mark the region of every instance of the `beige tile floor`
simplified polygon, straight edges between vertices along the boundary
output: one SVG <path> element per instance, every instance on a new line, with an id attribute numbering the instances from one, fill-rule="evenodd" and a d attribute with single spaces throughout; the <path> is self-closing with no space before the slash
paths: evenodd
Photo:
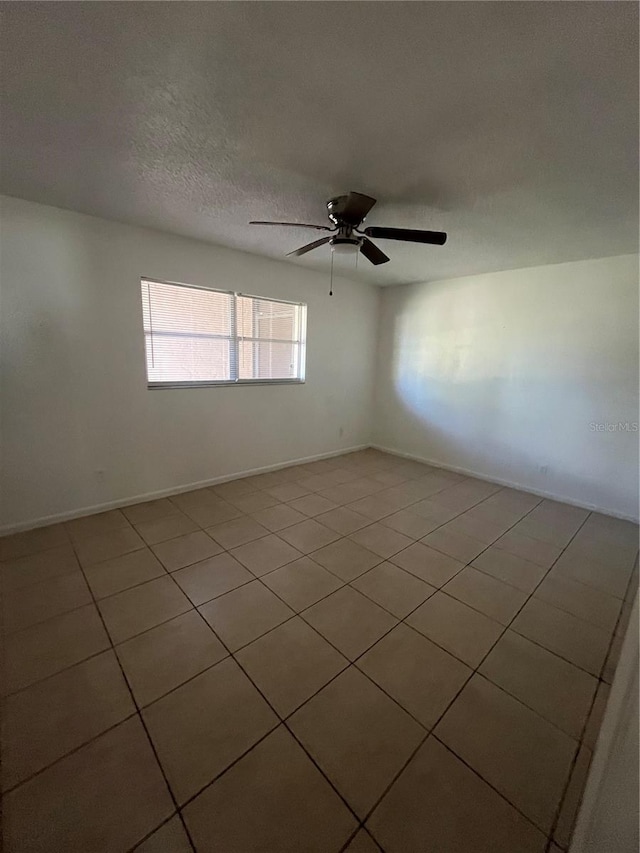
<path id="1" fill-rule="evenodd" d="M 638 528 L 628 523 L 368 449 L 0 539 L 3 658 L 2 784 L 5 849 L 11 853 L 183 853 L 270 853 L 373 853 L 540 853 L 567 848 L 637 583 Z"/>

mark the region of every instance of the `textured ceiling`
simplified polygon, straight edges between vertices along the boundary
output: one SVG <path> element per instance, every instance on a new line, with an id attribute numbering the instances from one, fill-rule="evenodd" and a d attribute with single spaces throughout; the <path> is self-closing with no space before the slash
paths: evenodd
<path id="1" fill-rule="evenodd" d="M 326 222 L 325 199 L 351 189 L 379 198 L 366 224 L 446 229 L 450 239 L 444 248 L 379 241 L 393 261 L 376 269 L 361 259 L 357 275 L 380 284 L 425 280 L 636 251 L 638 236 L 638 5 L 630 2 L 300 2 L 46 3 L 2 2 L 2 192 L 125 222 L 140 224 L 276 257 L 316 237 L 312 231 L 250 227 L 249 218 Z M 321 267 L 329 262 L 325 246 L 295 263 Z"/>

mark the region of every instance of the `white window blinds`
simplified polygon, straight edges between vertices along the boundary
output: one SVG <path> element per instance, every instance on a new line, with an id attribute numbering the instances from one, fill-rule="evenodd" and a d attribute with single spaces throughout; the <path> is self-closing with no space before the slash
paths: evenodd
<path id="1" fill-rule="evenodd" d="M 301 382 L 304 377 L 304 362 L 306 305 L 201 288 L 143 279 L 141 283 L 143 316 L 148 383 L 150 387 L 177 386 L 201 384 L 283 381 Z"/>

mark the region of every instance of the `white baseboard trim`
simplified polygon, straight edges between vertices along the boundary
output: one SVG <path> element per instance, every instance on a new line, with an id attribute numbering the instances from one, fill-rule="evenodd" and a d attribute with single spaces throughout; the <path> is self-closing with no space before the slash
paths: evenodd
<path id="1" fill-rule="evenodd" d="M 389 454 L 430 465 L 434 467 L 472 477 L 491 483 L 524 491 L 545 498 L 624 520 L 638 524 L 638 518 L 618 513 L 594 504 L 578 501 L 573 498 L 551 492 L 533 488 L 528 485 L 509 480 L 497 478 L 463 467 L 451 465 L 432 459 L 405 452 L 395 448 L 391 448 L 376 444 L 371 444 L 370 447 Z"/>
<path id="2" fill-rule="evenodd" d="M 362 444 L 291 460 L 267 466 L 247 470 L 173 487 L 119 499 L 25 521 L 0 525 L 0 532 L 2 536 L 46 526 L 105 511 L 133 505 L 215 485 L 234 480 L 322 460 L 369 448 L 370 444 Z"/>

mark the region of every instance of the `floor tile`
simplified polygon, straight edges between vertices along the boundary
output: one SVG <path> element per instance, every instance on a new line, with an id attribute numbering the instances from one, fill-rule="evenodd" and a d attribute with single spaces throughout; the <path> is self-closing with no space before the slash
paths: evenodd
<path id="1" fill-rule="evenodd" d="M 274 506 L 278 505 L 279 501 L 275 498 L 264 491 L 257 492 L 228 498 L 230 502 L 244 513 L 253 514 Z"/>
<path id="2" fill-rule="evenodd" d="M 173 573 L 172 577 L 195 605 L 199 605 L 255 579 L 254 575 L 243 566 L 229 553 L 223 553 L 191 565 Z"/>
<path id="3" fill-rule="evenodd" d="M 388 559 L 403 549 L 412 544 L 412 540 L 408 537 L 380 523 L 375 523 L 351 535 L 351 539 L 384 559 Z"/>
<path id="4" fill-rule="evenodd" d="M 400 624 L 384 637 L 358 660 L 357 666 L 426 728 L 431 728 L 436 722 L 472 673 L 471 669 L 407 626 Z"/>
<path id="5" fill-rule="evenodd" d="M 185 514 L 191 518 L 202 527 L 216 526 L 243 516 L 242 511 L 228 502 L 213 497 L 207 502 L 198 504 L 194 506 L 183 506 L 182 508 Z"/>
<path id="6" fill-rule="evenodd" d="M 381 520 L 383 524 L 405 535 L 414 540 L 417 540 L 431 533 L 435 528 L 439 526 L 438 522 L 433 521 L 423 517 L 413 512 L 409 509 L 405 509 L 388 516 Z"/>
<path id="7" fill-rule="evenodd" d="M 66 528 L 72 541 L 77 542 L 83 539 L 105 534 L 121 528 L 129 528 L 129 524 L 125 516 L 121 511 L 117 509 L 83 517 L 65 523 Z"/>
<path id="8" fill-rule="evenodd" d="M 275 532 L 298 523 L 305 520 L 306 516 L 285 504 L 279 504 L 252 514 L 256 521 L 269 531 Z"/>
<path id="9" fill-rule="evenodd" d="M 236 653 L 237 660 L 282 719 L 286 717 L 348 665 L 348 661 L 298 616 L 281 625 Z"/>
<path id="10" fill-rule="evenodd" d="M 300 479 L 300 485 L 310 490 L 310 492 L 318 492 L 321 490 L 329 489 L 336 485 L 337 485 L 332 477 L 328 473 L 320 474 L 314 474 L 307 477 L 308 471 L 304 471 L 303 474 L 302 479 Z"/>
<path id="11" fill-rule="evenodd" d="M 345 850 L 345 853 L 380 853 L 380 848 L 376 843 L 368 832 L 363 829 L 360 829 L 354 838 Z"/>
<path id="12" fill-rule="evenodd" d="M 437 550 L 465 564 L 477 557 L 487 547 L 486 543 L 475 538 L 448 529 L 446 525 L 425 536 L 423 540 L 424 544 Z"/>
<path id="13" fill-rule="evenodd" d="M 165 576 L 148 582 L 99 601 L 98 605 L 108 631 L 114 644 L 122 642 L 186 611 L 192 607 L 191 603 L 171 577 Z"/>
<path id="14" fill-rule="evenodd" d="M 349 582 L 377 564 L 381 562 L 381 558 L 376 554 L 349 539 L 341 539 L 311 553 L 313 560 L 322 565 L 345 582 Z"/>
<path id="15" fill-rule="evenodd" d="M 41 853 L 45 851 L 63 851 L 67 853 L 127 850 L 171 814 L 174 808 L 160 770 L 139 719 L 135 717 L 124 722 L 60 761 L 7 795 L 4 801 L 5 840 L 9 849 L 26 853 Z"/>
<path id="16" fill-rule="evenodd" d="M 610 637 L 607 632 L 535 598 L 531 598 L 512 624 L 512 629 L 598 678 L 607 653 Z"/>
<path id="17" fill-rule="evenodd" d="M 576 532 L 577 528 L 575 524 L 557 523 L 553 523 L 546 518 L 534 517 L 533 513 L 524 518 L 514 526 L 513 530 L 518 533 L 556 546 L 562 548 L 566 546 Z"/>
<path id="18" fill-rule="evenodd" d="M 441 587 L 462 570 L 464 564 L 420 542 L 416 542 L 391 558 L 392 562 L 435 587 Z"/>
<path id="19" fill-rule="evenodd" d="M 545 833 L 550 831 L 577 747 L 576 742 L 537 714 L 479 675 L 474 675 L 435 729 L 435 735 L 502 794 Z"/>
<path id="20" fill-rule="evenodd" d="M 512 512 L 519 512 L 523 515 L 529 512 L 539 504 L 541 503 L 541 497 L 515 489 L 506 487 L 492 495 L 483 502 L 480 506 L 485 506 L 489 505 L 493 507 Z"/>
<path id="21" fill-rule="evenodd" d="M 216 495 L 224 498 L 238 496 L 253 493 L 257 490 L 254 484 L 249 482 L 250 478 L 239 478 L 230 480 L 226 482 L 210 487 L 210 491 Z"/>
<path id="22" fill-rule="evenodd" d="M 604 716 L 611 687 L 602 680 L 599 684 L 583 737 L 583 743 L 593 751 L 595 749 L 602 721 Z"/>
<path id="23" fill-rule="evenodd" d="M 85 568 L 84 572 L 89 585 L 96 599 L 100 599 L 161 576 L 166 574 L 165 569 L 150 549 L 146 548 Z"/>
<path id="24" fill-rule="evenodd" d="M 592 757 L 591 751 L 582 745 L 571 774 L 571 778 L 561 806 L 559 818 L 553 834 L 555 840 L 564 850 L 569 847 L 572 833 L 582 798 Z"/>
<path id="25" fill-rule="evenodd" d="M 639 534 L 639 528 L 637 523 L 599 514 L 594 512 L 589 517 L 583 528 L 589 531 L 589 533 L 617 544 L 624 545 L 633 544 L 637 546 Z"/>
<path id="26" fill-rule="evenodd" d="M 388 853 L 473 853 L 545 853 L 546 837 L 453 754 L 434 738 L 429 736 L 368 820 L 367 826 Z"/>
<path id="27" fill-rule="evenodd" d="M 552 544 L 531 538 L 515 531 L 509 531 L 495 542 L 496 547 L 544 567 L 549 569 L 561 553 L 561 548 Z"/>
<path id="28" fill-rule="evenodd" d="M 502 535 L 511 530 L 520 521 L 525 517 L 532 508 L 542 500 L 538 497 L 521 492 L 522 498 L 509 499 L 505 498 L 505 492 L 513 491 L 506 488 L 495 493 L 463 514 L 458 518 L 473 519 L 479 522 L 499 523 L 503 525 Z"/>
<path id="29" fill-rule="evenodd" d="M 261 576 L 296 560 L 302 556 L 301 552 L 286 542 L 279 536 L 273 534 L 233 549 L 232 555 L 250 570 L 255 576 Z"/>
<path id="30" fill-rule="evenodd" d="M 160 499 L 132 505 L 121 510 L 123 514 L 131 524 L 138 525 L 166 518 L 173 515 L 180 514 L 178 509 L 168 498 Z"/>
<path id="31" fill-rule="evenodd" d="M 382 484 L 371 481 L 368 486 L 366 481 L 363 485 L 359 479 L 322 490 L 321 495 L 336 504 L 341 505 L 352 503 L 377 491 Z M 374 487 L 372 492 L 371 486 Z"/>
<path id="32" fill-rule="evenodd" d="M 480 542 L 486 547 L 494 542 L 514 523 L 503 518 L 499 520 L 495 518 L 490 518 L 485 515 L 476 515 L 476 507 L 456 517 L 445 525 L 441 530 L 471 538 L 472 542 Z M 478 546 L 469 543 L 466 547 L 471 550 Z M 457 547 L 465 548 L 463 539 L 462 544 Z"/>
<path id="33" fill-rule="evenodd" d="M 55 524 L 6 536 L 0 537 L 0 560 L 6 561 L 30 555 L 68 543 L 70 538 L 63 524 Z"/>
<path id="34" fill-rule="evenodd" d="M 332 644 L 351 660 L 355 660 L 360 655 L 396 624 L 397 620 L 379 606 L 349 587 L 344 587 L 314 605 L 304 612 L 304 618 Z"/>
<path id="35" fill-rule="evenodd" d="M 165 762 L 173 766 L 174 784 L 190 789 L 199 850 L 316 850 L 320 853 L 408 853 L 412 851 L 541 853 L 565 763 L 567 744 L 575 751 L 581 729 L 585 744 L 566 794 L 551 850 L 565 849 L 610 686 L 590 673 L 611 681 L 630 605 L 624 605 L 638 545 L 639 526 L 369 449 L 241 479 L 0 539 L 0 575 L 7 651 L 3 783 L 31 798 L 11 827 L 27 850 L 135 850 L 139 853 L 185 853 L 192 845 L 172 804 L 131 833 L 122 791 L 137 779 L 114 762 L 75 796 L 75 769 L 46 789 L 44 812 L 36 811 L 34 836 L 24 834 L 28 810 L 34 811 L 31 786 L 135 719 L 131 687 L 146 715 L 158 707 Z M 362 817 L 375 810 L 366 832 L 349 817 L 343 831 L 334 827 L 348 811 L 310 759 L 281 726 L 261 691 L 289 721 L 308 719 L 312 755 Z M 100 607 L 142 632 L 119 642 L 115 655 L 81 573 L 74 546 L 82 557 L 84 577 Z M 49 818 L 68 797 L 72 804 L 69 830 Z M 327 810 L 318 818 L 314 776 L 328 793 Z M 411 758 L 445 703 L 435 735 Z M 453 752 L 437 739 L 448 720 Z M 165 548 L 171 576 L 153 551 Z M 197 528 L 217 527 L 226 544 Z M 92 761 L 86 772 L 99 773 L 100 761 Z M 471 667 L 481 668 L 465 685 Z"/>
<path id="36" fill-rule="evenodd" d="M 318 516 L 316 520 L 325 526 L 343 535 L 347 535 L 370 524 L 370 520 L 356 512 L 346 507 L 340 507 Z"/>
<path id="37" fill-rule="evenodd" d="M 10 635 L 4 640 L 5 654 L 5 665 L 2 689 L 6 693 L 13 692 L 54 674 L 108 648 L 109 641 L 96 607 L 92 604 L 51 619 Z"/>
<path id="38" fill-rule="evenodd" d="M 145 547 L 144 541 L 132 527 L 124 527 L 119 529 L 79 540 L 75 545 L 76 554 L 82 566 L 86 567 Z"/>
<path id="39" fill-rule="evenodd" d="M 398 510 L 398 504 L 393 500 L 385 497 L 385 491 L 384 493 L 371 495 L 360 499 L 349 504 L 348 508 L 368 518 L 371 522 L 378 521 L 394 513 Z"/>
<path id="40" fill-rule="evenodd" d="M 202 506 L 226 503 L 222 498 L 216 495 L 208 487 L 194 490 L 177 494 L 171 496 L 170 501 L 182 511 L 188 513 L 191 508 Z"/>
<path id="41" fill-rule="evenodd" d="M 167 517 L 144 522 L 137 525 L 136 529 L 148 545 L 153 545 L 190 533 L 198 531 L 199 527 L 192 519 L 181 513 L 177 513 Z"/>
<path id="42" fill-rule="evenodd" d="M 347 671 L 337 677 L 290 718 L 289 724 L 297 737 L 358 815 L 364 817 L 404 765 L 425 734 L 425 730 L 368 679 L 351 666 Z"/>
<path id="43" fill-rule="evenodd" d="M 2 632 L 8 633 L 25 628 L 90 603 L 93 599 L 81 572 L 77 571 L 42 582 L 35 585 L 4 593 L 2 600 Z"/>
<path id="44" fill-rule="evenodd" d="M 527 599 L 527 595 L 519 590 L 471 567 L 466 567 L 443 588 L 446 593 L 501 623 L 508 626 Z"/>
<path id="45" fill-rule="evenodd" d="M 614 630 L 621 607 L 620 599 L 586 585 L 562 576 L 549 574 L 543 581 L 535 592 L 534 597 L 539 599 L 609 632 Z"/>
<path id="46" fill-rule="evenodd" d="M 303 554 L 307 554 L 313 551 L 317 550 L 339 538 L 339 534 L 312 519 L 308 519 L 280 532 L 281 537 Z"/>
<path id="47" fill-rule="evenodd" d="M 411 505 L 410 511 L 434 522 L 437 527 L 451 520 L 459 514 L 459 510 L 447 507 L 442 504 L 435 498 L 429 498 Z"/>
<path id="48" fill-rule="evenodd" d="M 117 654 L 139 707 L 146 706 L 176 687 L 226 657 L 228 653 L 198 612 L 192 610 L 168 621 L 119 645 L 116 650 Z"/>
<path id="49" fill-rule="evenodd" d="M 136 847 L 134 853 L 192 853 L 193 849 L 181 821 L 179 817 L 175 816 L 163 825 L 141 844 Z"/>
<path id="50" fill-rule="evenodd" d="M 226 773 L 185 808 L 184 816 L 199 853 L 217 853 L 221 851 L 249 853 L 272 851 L 279 853 L 337 853 L 357 825 L 354 817 L 289 733 L 282 726 L 269 735 Z"/>
<path id="51" fill-rule="evenodd" d="M 546 574 L 547 569 L 513 554 L 495 547 L 491 547 L 473 561 L 473 567 L 526 593 L 531 594 Z"/>
<path id="52" fill-rule="evenodd" d="M 351 585 L 395 616 L 401 620 L 405 617 L 435 592 L 435 588 L 389 562 L 384 562 L 373 568 L 353 581 Z"/>
<path id="53" fill-rule="evenodd" d="M 314 494 L 304 496 L 296 499 L 290 502 L 289 506 L 304 516 L 309 517 L 314 517 L 337 508 L 334 503 L 319 495 Z"/>
<path id="54" fill-rule="evenodd" d="M 439 590 L 407 618 L 407 623 L 440 646 L 471 667 L 477 667 L 504 630 L 504 626 Z"/>
<path id="55" fill-rule="evenodd" d="M 73 548 L 69 545 L 62 546 L 4 562 L 0 567 L 0 575 L 3 593 L 17 589 L 77 571 L 80 567 Z"/>
<path id="56" fill-rule="evenodd" d="M 294 615 L 293 611 L 259 581 L 256 580 L 213 600 L 199 608 L 202 614 L 227 647 L 234 651 L 251 642 Z"/>
<path id="57" fill-rule="evenodd" d="M 309 494 L 309 490 L 301 486 L 297 483 L 292 482 L 290 483 L 284 483 L 267 488 L 266 492 L 278 500 L 284 502 L 289 502 L 305 496 Z"/>
<path id="58" fill-rule="evenodd" d="M 262 581 L 292 608 L 297 612 L 306 608 L 335 591 L 343 585 L 341 580 L 308 557 L 303 557 L 278 569 L 262 576 Z"/>
<path id="59" fill-rule="evenodd" d="M 2 777 L 4 790 L 21 782 L 135 712 L 135 707 L 113 651 L 106 651 L 8 697 L 3 710 L 2 745 Z"/>
<path id="60" fill-rule="evenodd" d="M 389 487 L 398 485 L 410 479 L 406 474 L 397 473 L 390 470 L 386 470 L 371 475 L 371 479 L 375 481 L 383 484 L 383 486 Z"/>
<path id="61" fill-rule="evenodd" d="M 268 529 L 249 516 L 242 516 L 242 517 L 208 528 L 207 531 L 222 547 L 228 550 L 265 536 L 269 533 Z"/>
<path id="62" fill-rule="evenodd" d="M 144 719 L 171 787 L 179 803 L 183 803 L 216 777 L 277 724 L 278 719 L 235 662 L 229 658 L 202 673 L 143 710 Z"/>
<path id="63" fill-rule="evenodd" d="M 579 741 L 598 683 L 595 678 L 538 645 L 508 629 L 478 670 L 488 679 L 509 693 L 574 738 Z"/>
<path id="64" fill-rule="evenodd" d="M 168 571 L 172 572 L 221 553 L 223 548 L 203 531 L 193 532 L 153 546 L 152 550 Z"/>

